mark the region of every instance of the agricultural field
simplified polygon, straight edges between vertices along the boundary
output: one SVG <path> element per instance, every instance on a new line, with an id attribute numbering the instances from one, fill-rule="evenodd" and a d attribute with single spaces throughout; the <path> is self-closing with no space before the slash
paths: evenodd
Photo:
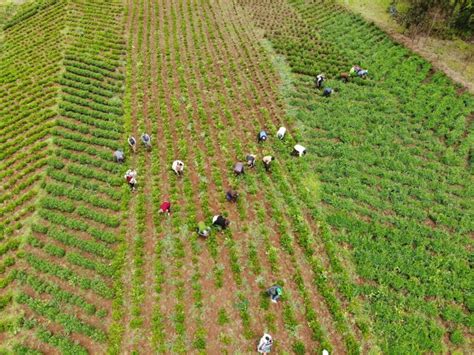
<path id="1" fill-rule="evenodd" d="M 473 299 L 472 244 L 474 214 L 472 173 L 474 97 L 431 67 L 430 63 L 389 39 L 380 29 L 329 0 L 40 0 L 21 5 L 3 24 L 0 62 L 0 152 L 0 353 L 31 354 L 49 353 L 80 354 L 233 354 L 254 353 L 263 332 L 273 335 L 272 353 L 287 354 L 367 354 L 471 353 L 473 346 Z M 194 232 L 199 221 L 209 224 L 215 214 L 222 214 L 232 222 L 225 231 L 214 227 L 206 240 Z M 252 152 L 259 158 L 255 167 L 236 177 L 232 166 Z M 368 79 L 354 78 L 343 84 L 338 76 L 356 64 L 369 70 Z M 139 146 L 134 155 L 128 147 L 127 137 L 151 134 L 151 151 Z M 335 93 L 326 99 L 314 86 L 314 77 L 323 71 Z M 264 291 L 275 283 L 284 287 L 281 301 L 273 304 Z M 131 191 L 123 177 L 129 167 L 138 170 L 137 191 Z M 297 142 L 307 147 L 308 154 L 299 158 L 289 155 Z M 170 168 L 176 158 L 186 163 L 183 176 L 177 176 Z M 112 153 L 119 148 L 126 153 L 125 164 L 114 163 Z M 226 201 L 225 194 L 231 188 L 240 193 L 236 204 Z M 256 135 L 263 128 L 270 134 L 267 142 L 257 143 Z M 158 211 L 164 200 L 172 201 L 171 215 Z M 265 154 L 275 157 L 268 172 L 260 160 Z M 275 136 L 280 125 L 289 129 L 283 141 Z"/>

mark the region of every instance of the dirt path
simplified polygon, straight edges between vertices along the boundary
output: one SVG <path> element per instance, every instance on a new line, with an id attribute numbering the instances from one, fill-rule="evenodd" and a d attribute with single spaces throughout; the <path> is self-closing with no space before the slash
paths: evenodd
<path id="1" fill-rule="evenodd" d="M 131 212 L 136 210 L 137 202 L 137 198 L 134 193 L 130 200 L 129 204 L 127 224 L 127 230 L 125 238 L 126 248 L 126 253 L 124 267 L 124 277 L 123 281 L 124 289 L 124 304 L 125 308 L 124 323 L 124 330 L 122 346 L 125 353 L 131 353 L 133 344 L 134 335 L 134 331 L 131 327 L 132 311 L 132 284 L 133 262 L 133 241 L 136 234 L 136 215 Z M 129 10 L 125 28 L 129 56 L 128 61 L 133 63 L 135 59 L 135 51 L 132 50 L 136 39 L 136 32 L 131 31 L 136 25 L 136 14 L 132 11 L 133 7 L 133 1 L 129 0 L 128 5 Z M 131 135 L 137 137 L 137 106 L 131 103 Z M 137 88 L 135 80 L 136 72 L 133 65 L 130 65 L 130 72 L 128 72 L 131 90 L 130 97 L 136 97 Z M 135 167 L 137 163 L 137 158 L 135 154 L 130 154 L 130 166 Z"/>

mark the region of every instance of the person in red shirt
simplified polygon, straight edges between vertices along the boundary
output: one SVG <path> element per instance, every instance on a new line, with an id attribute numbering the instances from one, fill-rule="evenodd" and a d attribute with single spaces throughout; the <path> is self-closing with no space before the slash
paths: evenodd
<path id="1" fill-rule="evenodd" d="M 167 213 L 168 215 L 170 214 L 171 204 L 169 201 L 164 201 L 160 206 L 159 214 L 160 213 Z"/>

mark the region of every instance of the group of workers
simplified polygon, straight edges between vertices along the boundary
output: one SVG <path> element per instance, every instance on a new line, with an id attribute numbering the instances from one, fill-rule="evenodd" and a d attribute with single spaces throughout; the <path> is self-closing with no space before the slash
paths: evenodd
<path id="1" fill-rule="evenodd" d="M 263 166 L 267 172 L 270 171 L 271 162 L 276 158 L 270 155 L 265 155 L 262 159 Z M 291 154 L 295 156 L 302 156 L 306 154 L 306 148 L 299 144 L 296 144 Z M 257 156 L 254 154 L 248 154 L 245 159 L 247 164 L 247 168 L 251 168 L 255 167 Z M 245 172 L 244 165 L 241 161 L 234 164 L 234 173 L 239 176 Z M 258 133 L 257 138 L 258 143 L 265 142 L 268 138 L 267 131 L 263 130 Z M 277 132 L 277 136 L 279 139 L 283 139 L 286 133 L 286 128 L 281 126 Z"/>
<path id="2" fill-rule="evenodd" d="M 258 353 L 269 353 L 273 345 L 273 340 L 271 335 L 265 333 L 261 338 L 257 346 Z M 276 303 L 279 301 L 282 295 L 283 288 L 278 285 L 273 285 L 265 291 L 266 295 L 270 298 L 271 302 Z M 212 225 L 224 230 L 230 225 L 230 220 L 226 218 L 223 215 L 219 214 L 212 217 Z M 131 191 L 135 191 L 137 183 L 137 170 L 128 169 L 124 177 L 130 187 Z M 206 238 L 211 234 L 211 229 L 204 221 L 200 221 L 197 226 L 196 232 L 202 237 Z M 184 173 L 184 163 L 180 160 L 174 160 L 171 167 L 178 177 Z M 299 144 L 295 144 L 292 155 L 300 157 L 306 154 L 306 148 Z M 167 200 L 160 205 L 159 213 L 166 214 L 171 214 L 171 202 Z M 237 202 L 239 194 L 233 190 L 228 190 L 225 197 L 228 202 Z M 266 171 L 270 171 L 270 164 L 275 158 L 270 155 L 265 155 L 262 159 L 263 164 Z M 151 149 L 151 136 L 145 133 L 141 137 L 141 141 L 147 150 Z M 118 163 L 123 163 L 125 160 L 125 154 L 120 150 L 116 150 L 113 155 L 114 160 Z M 254 168 L 257 157 L 253 154 L 247 154 L 246 159 L 247 167 Z M 267 132 L 263 130 L 258 133 L 257 139 L 259 143 L 265 142 L 268 138 Z M 238 162 L 234 167 L 234 171 L 237 175 L 244 173 L 244 163 Z M 128 143 L 134 153 L 137 149 L 137 140 L 132 136 L 128 138 Z M 276 134 L 279 139 L 283 139 L 286 133 L 286 127 L 280 127 Z M 323 78 L 320 84 L 322 85 Z"/>
<path id="3" fill-rule="evenodd" d="M 355 65 L 350 69 L 349 73 L 342 73 L 340 74 L 340 78 L 345 82 L 349 81 L 350 76 L 351 77 L 355 77 L 356 76 L 362 78 L 366 78 L 368 74 L 368 70 L 364 69 L 357 65 Z M 315 79 L 315 84 L 316 88 L 321 89 L 323 88 L 323 93 L 321 94 L 325 97 L 329 97 L 335 91 L 330 87 L 324 87 L 325 76 L 322 72 L 321 74 L 317 75 Z"/>

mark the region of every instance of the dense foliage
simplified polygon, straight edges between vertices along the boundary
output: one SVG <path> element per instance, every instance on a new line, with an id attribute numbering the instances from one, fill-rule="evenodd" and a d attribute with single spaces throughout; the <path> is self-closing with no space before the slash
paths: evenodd
<path id="1" fill-rule="evenodd" d="M 378 29 L 339 7 L 322 1 L 305 1 L 291 0 L 293 16 L 287 16 L 285 22 L 272 21 L 268 4 L 248 5 L 259 9 L 255 16 L 278 51 L 286 56 L 295 74 L 293 92 L 288 95 L 291 112 L 302 126 L 305 142 L 312 152 L 308 159 L 307 171 L 316 171 L 321 181 L 321 202 L 309 201 L 317 218 L 323 217 L 331 226 L 334 240 L 338 242 L 340 248 L 350 248 L 350 258 L 356 265 L 355 293 L 345 293 L 349 300 L 360 295 L 374 318 L 374 330 L 381 339 L 380 346 L 387 352 L 441 352 L 444 346 L 455 346 L 460 343 L 443 344 L 443 335 L 455 332 L 456 336 L 469 331 L 472 308 L 472 273 L 469 266 L 470 234 L 473 230 L 472 183 L 472 130 L 470 117 L 474 109 L 474 101 L 471 95 L 458 93 L 456 88 L 442 73 L 434 73 L 427 62 L 392 42 Z M 369 80 L 355 79 L 346 84 L 338 80 L 339 73 L 346 71 L 355 63 L 369 69 Z M 324 71 L 330 79 L 325 84 L 336 89 L 336 94 L 329 99 L 323 99 L 319 91 L 314 88 L 314 75 Z M 281 11 L 276 3 L 274 12 Z M 305 27 L 309 31 L 297 31 Z"/>
<path id="2" fill-rule="evenodd" d="M 468 37 L 474 36 L 474 2 L 471 0 L 396 0 L 392 2 L 390 10 L 399 21 L 408 27 L 415 27 L 424 31 L 444 36 L 454 31 L 458 34 Z"/>

